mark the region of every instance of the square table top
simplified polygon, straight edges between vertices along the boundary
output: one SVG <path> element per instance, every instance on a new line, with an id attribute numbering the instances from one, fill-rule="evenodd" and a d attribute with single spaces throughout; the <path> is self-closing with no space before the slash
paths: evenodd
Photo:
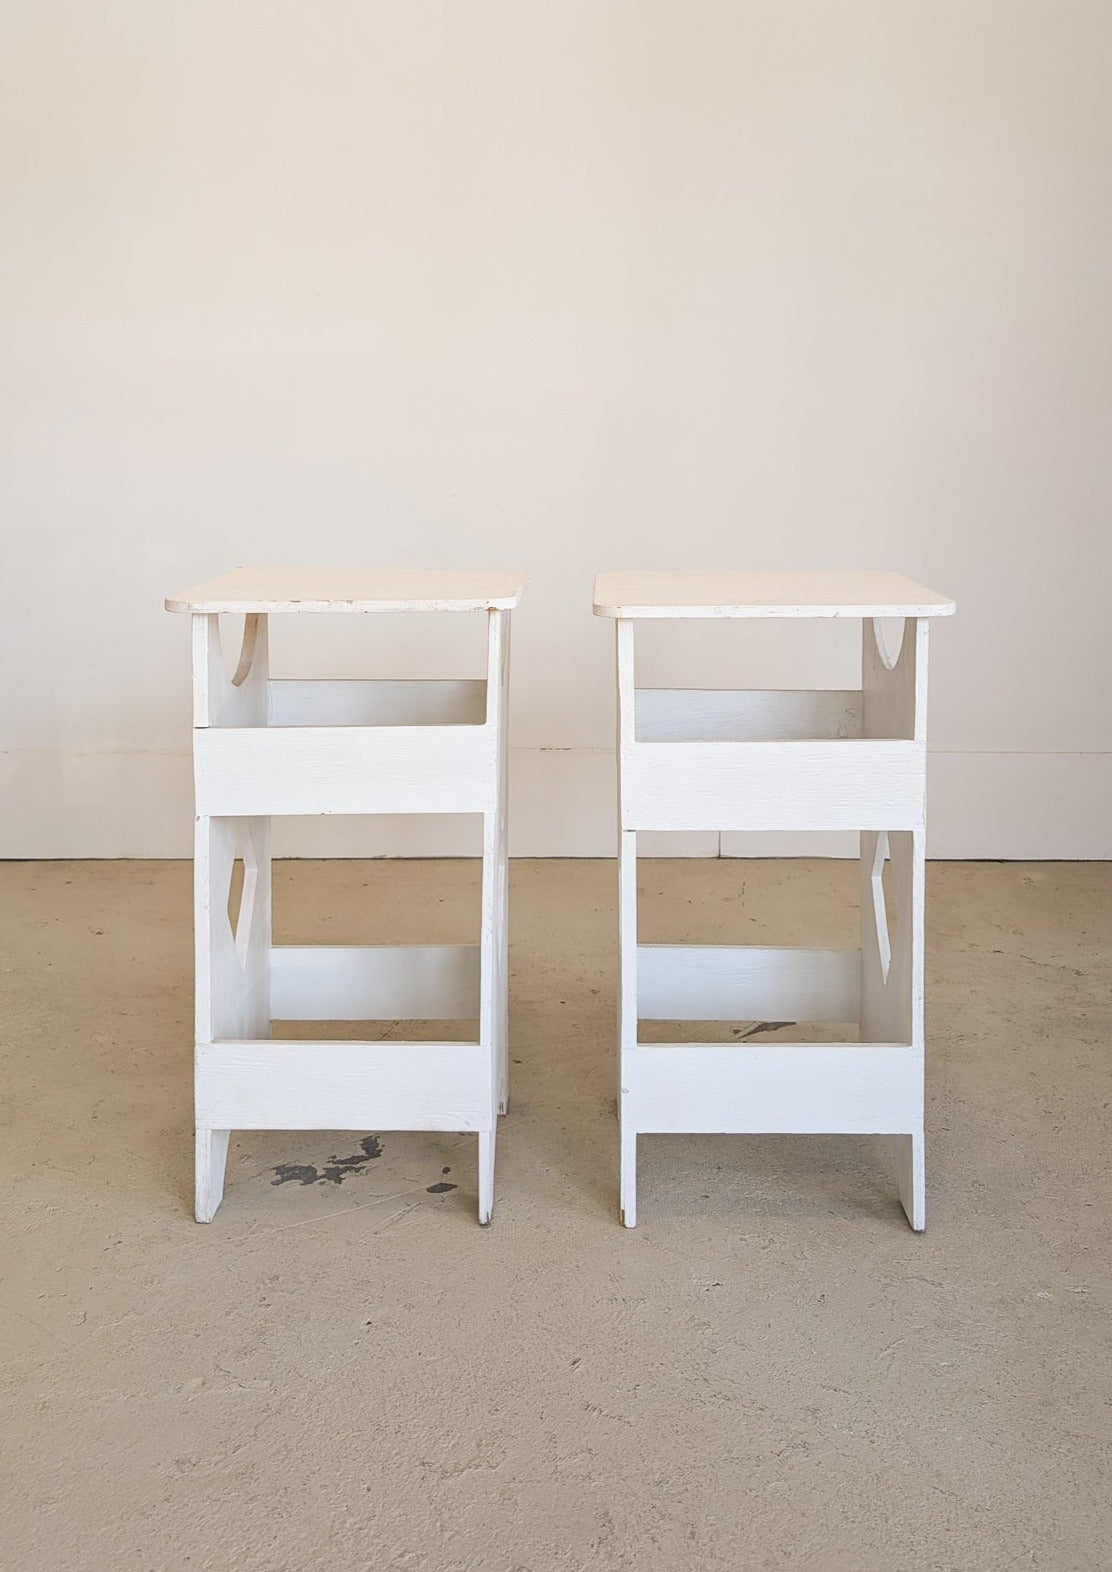
<path id="1" fill-rule="evenodd" d="M 594 614 L 615 618 L 715 618 L 923 617 L 953 614 L 955 602 L 899 574 L 874 571 L 787 571 L 673 571 L 601 572 L 595 579 Z"/>
<path id="2" fill-rule="evenodd" d="M 525 576 L 517 572 L 493 570 L 385 569 L 275 566 L 237 568 L 166 599 L 166 609 L 175 612 L 204 613 L 336 613 L 355 612 L 508 610 L 519 604 Z"/>

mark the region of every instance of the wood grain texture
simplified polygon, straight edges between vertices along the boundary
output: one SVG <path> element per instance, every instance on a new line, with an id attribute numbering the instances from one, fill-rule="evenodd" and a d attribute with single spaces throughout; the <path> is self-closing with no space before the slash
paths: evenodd
<path id="1" fill-rule="evenodd" d="M 219 1041 L 197 1047 L 195 1087 L 197 1123 L 209 1129 L 438 1130 L 465 1132 L 489 1128 L 492 1099 L 491 1060 L 485 1048 L 472 1044 L 448 1043 L 285 1042 L 269 1044 L 252 1041 Z"/>
<path id="2" fill-rule="evenodd" d="M 293 614 L 362 613 L 396 611 L 483 611 L 496 608 L 507 610 L 519 604 L 525 577 L 517 572 L 489 570 L 380 569 L 275 566 L 237 568 L 167 598 L 166 609 L 174 612 L 213 613 L 284 613 Z"/>
<path id="3" fill-rule="evenodd" d="M 484 681 L 269 681 L 267 615 L 250 607 L 245 583 L 228 584 L 193 615 L 196 979 L 195 1119 L 196 1129 L 195 1216 L 208 1223 L 220 1205 L 231 1129 L 408 1129 L 476 1132 L 479 1146 L 479 1222 L 489 1223 L 493 1208 L 497 1116 L 508 1104 L 508 757 L 509 615 L 467 576 L 401 585 L 380 575 L 372 584 L 346 581 L 350 604 L 272 604 L 269 610 L 393 609 L 408 609 L 487 610 L 487 673 Z M 478 946 L 273 947 L 271 939 L 270 820 L 273 814 L 478 813 L 484 823 L 481 938 Z M 466 1019 L 477 1018 L 479 1043 L 271 1042 L 271 1020 Z M 233 678 L 225 670 L 218 609 L 246 611 L 243 651 Z M 238 926 L 229 917 L 229 895 L 237 853 L 245 867 Z M 464 597 L 464 577 L 478 599 L 437 600 L 451 589 Z"/>
<path id="4" fill-rule="evenodd" d="M 327 726 L 482 725 L 486 718 L 486 684 L 484 680 L 368 680 L 272 679 L 268 686 L 268 724 L 275 726 Z"/>
<path id="5" fill-rule="evenodd" d="M 211 728 L 194 732 L 194 764 L 197 811 L 204 814 L 269 815 L 312 813 L 482 813 L 493 805 L 495 793 L 496 741 L 489 727 L 310 727 Z"/>
<path id="6" fill-rule="evenodd" d="M 844 739 L 859 737 L 862 732 L 862 697 L 859 691 L 819 690 L 663 689 L 636 689 L 635 702 L 635 733 L 637 742 Z"/>
<path id="7" fill-rule="evenodd" d="M 635 1226 L 638 1134 L 654 1131 L 869 1133 L 895 1138 L 899 1194 L 913 1229 L 925 1227 L 923 974 L 927 617 L 952 613 L 952 603 L 893 575 L 659 574 L 599 576 L 595 611 L 617 617 L 619 833 L 619 1028 L 620 1210 L 625 1226 Z M 861 864 L 861 944 L 854 952 L 708 946 L 638 946 L 636 856 L 638 832 L 834 832 L 859 831 Z M 862 683 L 859 692 L 636 688 L 634 618 L 638 617 L 855 616 L 862 618 Z M 860 1044 L 638 1045 L 637 1020 L 858 1021 Z M 888 651 L 882 618 L 903 618 L 899 653 Z M 892 873 L 886 884 L 881 874 L 889 847 Z"/>
<path id="8" fill-rule="evenodd" d="M 276 1020 L 459 1020 L 479 1016 L 479 949 L 478 945 L 357 947 L 312 945 L 273 947 L 270 952 L 271 1019 Z"/>
<path id="9" fill-rule="evenodd" d="M 683 1044 L 643 1046 L 623 1058 L 623 1111 L 638 1132 L 894 1134 L 915 1131 L 921 1118 L 921 1052 L 907 1045 Z"/>
<path id="10" fill-rule="evenodd" d="M 878 740 L 780 742 L 645 742 L 624 746 L 621 751 L 622 827 L 640 830 L 828 830 L 893 827 L 918 828 L 923 825 L 925 789 L 925 747 L 914 742 Z"/>
<path id="11" fill-rule="evenodd" d="M 637 950 L 637 1013 L 640 1020 L 742 1021 L 783 1020 L 824 1023 L 857 1022 L 859 1010 L 860 951 L 855 950 L 683 945 L 640 945 Z"/>
<path id="12" fill-rule="evenodd" d="M 691 571 L 602 572 L 595 579 L 594 614 L 618 618 L 703 618 L 922 617 L 953 614 L 954 601 L 896 573 L 833 570 L 829 571 L 741 572 Z"/>

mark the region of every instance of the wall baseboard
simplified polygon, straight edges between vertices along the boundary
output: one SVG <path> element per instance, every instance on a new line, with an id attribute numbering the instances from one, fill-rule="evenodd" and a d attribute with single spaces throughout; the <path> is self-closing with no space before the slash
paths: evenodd
<path id="1" fill-rule="evenodd" d="M 175 858 L 192 855 L 191 759 L 186 752 L 69 752 L 14 750 L 0 754 L 0 859 Z M 929 856 L 946 859 L 1088 860 L 1112 858 L 1112 753 L 1012 753 L 942 752 L 929 754 Z M 599 749 L 514 749 L 511 758 L 511 854 L 516 856 L 607 857 L 614 856 L 615 772 L 613 753 Z M 315 857 L 448 856 L 478 854 L 477 827 L 465 818 L 400 816 L 374 819 L 323 817 L 277 821 L 274 836 L 275 855 Z M 854 856 L 855 837 L 837 834 L 644 835 L 644 854 L 695 856 Z"/>

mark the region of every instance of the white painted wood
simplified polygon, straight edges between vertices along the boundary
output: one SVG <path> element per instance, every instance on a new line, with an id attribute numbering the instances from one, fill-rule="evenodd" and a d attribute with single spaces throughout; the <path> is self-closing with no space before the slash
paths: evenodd
<path id="1" fill-rule="evenodd" d="M 480 1039 L 490 1052 L 490 1093 L 492 1104 L 489 1125 L 478 1137 L 478 1218 L 480 1226 L 488 1226 L 493 1214 L 498 1113 L 507 1113 L 509 1102 L 508 985 L 508 757 L 507 724 L 510 623 L 507 611 L 492 610 L 488 617 L 487 723 L 494 735 L 496 750 L 493 803 L 484 815 L 484 839 L 480 955 Z"/>
<path id="2" fill-rule="evenodd" d="M 492 1219 L 494 1200 L 494 1180 L 496 1137 L 497 1129 L 496 1123 L 487 1129 L 478 1132 L 478 1220 L 480 1226 L 487 1226 Z"/>
<path id="3" fill-rule="evenodd" d="M 269 828 L 266 820 L 235 820 L 202 816 L 197 819 L 194 868 L 196 923 L 196 1038 L 200 1043 L 221 1036 L 268 1036 L 271 1009 L 269 1005 L 270 895 Z M 228 913 L 228 897 L 237 854 L 256 868 L 250 924 L 238 945 Z"/>
<path id="4" fill-rule="evenodd" d="M 271 940 L 270 822 L 264 819 L 229 820 L 200 816 L 196 822 L 194 874 L 195 896 L 195 987 L 196 1041 L 198 1049 L 220 1034 L 248 1034 L 262 1039 L 270 1035 L 268 956 Z M 198 1108 L 195 1117 L 195 1213 L 199 1222 L 211 1221 L 222 1196 L 230 1127 L 209 1124 Z M 244 861 L 244 878 L 238 930 L 234 934 L 228 909 L 233 867 L 237 855 Z M 195 1064 L 195 1086 L 201 1075 Z"/>
<path id="5" fill-rule="evenodd" d="M 460 813 L 489 811 L 495 800 L 496 750 L 491 726 L 425 727 L 213 727 L 195 732 L 195 787 L 198 812 L 243 816 L 312 813 Z"/>
<path id="6" fill-rule="evenodd" d="M 917 742 L 870 740 L 835 741 L 635 743 L 621 747 L 622 823 L 626 829 L 665 830 L 716 829 L 720 831 L 876 828 L 920 828 L 924 820 L 925 748 Z"/>
<path id="7" fill-rule="evenodd" d="M 240 653 L 231 682 L 233 687 L 240 687 L 246 682 L 252 671 L 257 643 L 261 629 L 265 626 L 265 619 L 258 612 L 245 615 Z"/>
<path id="8" fill-rule="evenodd" d="M 218 615 L 192 616 L 194 727 L 262 725 L 265 721 L 269 658 L 268 651 L 268 623 L 265 617 L 255 617 L 250 635 L 245 624 L 242 649 L 233 678 L 226 673 Z"/>
<path id="9" fill-rule="evenodd" d="M 858 691 L 816 690 L 790 690 L 636 689 L 636 738 L 637 742 L 794 740 L 855 738 L 862 735 L 862 697 Z"/>
<path id="10" fill-rule="evenodd" d="M 621 1133 L 619 1206 L 621 1219 L 625 1226 L 634 1227 L 636 1220 L 636 1128 L 627 1108 L 623 1069 L 628 1053 L 636 1049 L 638 1028 L 637 961 L 637 860 L 635 832 L 620 831 L 618 860 L 619 906 L 618 1071 L 617 1107 Z"/>
<path id="11" fill-rule="evenodd" d="M 879 622 L 875 619 L 863 623 L 862 642 L 862 736 L 870 738 L 907 738 L 926 744 L 926 683 L 929 624 L 926 619 L 907 619 L 897 661 L 891 668 L 886 667 L 880 641 L 883 637 Z"/>
<path id="12" fill-rule="evenodd" d="M 1112 859 L 1112 754 L 947 752 L 937 749 L 933 696 L 927 761 L 928 859 L 1027 857 L 1046 860 Z M 66 751 L 58 755 L 59 771 L 43 772 L 41 758 L 12 752 L 0 757 L 0 858 L 191 856 L 193 793 L 190 753 L 170 743 L 164 752 L 123 753 Z M 613 745 L 607 748 L 511 747 L 511 857 L 611 857 L 617 852 Z M 476 855 L 475 822 L 470 816 L 299 816 L 274 823 L 275 857 L 454 857 Z M 749 833 L 701 831 L 682 835 L 640 835 L 638 857 L 676 856 L 781 857 L 857 858 L 857 832 L 770 831 Z"/>
<path id="13" fill-rule="evenodd" d="M 195 1217 L 198 1222 L 207 1223 L 211 1221 L 222 1200 L 230 1135 L 230 1129 L 210 1129 L 197 1126 L 195 1142 Z"/>
<path id="14" fill-rule="evenodd" d="M 197 1046 L 197 1122 L 211 1129 L 431 1130 L 475 1132 L 491 1127 L 490 1055 L 482 1045 L 454 1043 L 292 1042 L 222 1041 Z"/>
<path id="15" fill-rule="evenodd" d="M 895 1134 L 916 1131 L 921 1114 L 922 1055 L 908 1045 L 684 1044 L 643 1046 L 623 1057 L 623 1099 L 631 1124 L 638 1132 Z"/>
<path id="16" fill-rule="evenodd" d="M 637 949 L 637 1012 L 640 1020 L 754 1021 L 769 1020 L 829 1023 L 858 1021 L 860 1002 L 860 951 L 854 950 L 672 945 L 640 945 Z"/>
<path id="17" fill-rule="evenodd" d="M 497 766 L 495 826 L 496 868 L 494 883 L 494 916 L 492 938 L 497 969 L 494 1024 L 497 1085 L 497 1113 L 505 1115 L 509 1109 L 509 771 L 510 753 L 508 735 L 510 621 L 507 613 L 500 616 L 497 716 L 492 722 L 496 740 Z M 493 1146 L 491 1156 L 491 1196 L 493 1205 Z"/>
<path id="18" fill-rule="evenodd" d="M 594 614 L 618 618 L 825 617 L 922 617 L 953 614 L 954 602 L 896 573 L 831 570 L 818 572 L 707 572 L 689 571 L 605 572 L 595 577 Z"/>
<path id="19" fill-rule="evenodd" d="M 493 1213 L 496 1114 L 508 1103 L 508 754 L 509 610 L 521 589 L 513 575 L 305 574 L 294 583 L 288 572 L 233 575 L 178 598 L 177 609 L 193 609 L 196 972 L 196 1216 L 207 1223 L 220 1205 L 231 1129 L 419 1129 L 475 1132 L 479 1137 L 479 1221 L 486 1224 Z M 481 814 L 483 825 L 482 921 L 479 946 L 273 947 L 271 932 L 270 816 L 370 814 Z M 269 682 L 267 611 L 486 610 L 489 656 L 485 681 Z M 456 1019 L 478 1017 L 479 1043 L 271 1042 L 271 1020 Z M 240 660 L 229 678 L 221 649 L 220 611 L 245 613 Z M 235 931 L 227 909 L 235 856 L 244 858 L 243 889 Z"/>
<path id="20" fill-rule="evenodd" d="M 435 681 L 423 680 L 270 680 L 268 694 L 268 724 L 272 726 L 365 726 L 483 725 L 486 718 L 486 683 L 482 680 Z"/>
<path id="21" fill-rule="evenodd" d="M 619 1039 L 617 1105 L 620 1129 L 619 1209 L 621 1222 L 629 1228 L 636 1225 L 636 1130 L 626 1111 L 621 1068 L 627 1051 L 636 1048 L 638 1011 L 637 994 L 637 956 L 638 934 L 637 905 L 637 833 L 622 828 L 622 798 L 624 791 L 624 753 L 618 749 L 618 915 L 619 937 L 618 1034 Z M 623 619 L 616 622 L 617 718 L 619 738 L 633 737 L 636 711 L 634 628 L 631 623 Z"/>
<path id="22" fill-rule="evenodd" d="M 925 1227 L 923 1116 L 923 881 L 925 834 L 927 616 L 952 613 L 953 603 L 896 576 L 871 574 L 662 574 L 601 575 L 596 582 L 596 613 L 617 617 L 619 801 L 619 1029 L 620 1205 L 626 1226 L 636 1224 L 636 1136 L 647 1131 L 872 1133 L 896 1137 L 899 1193 L 913 1229 Z M 741 836 L 858 833 L 861 864 L 861 948 L 853 952 L 714 946 L 638 946 L 636 931 L 637 832 L 718 832 L 721 845 Z M 635 689 L 634 617 L 856 616 L 864 619 L 860 692 Z M 636 1045 L 637 1019 L 859 1021 L 859 1044 Z M 889 647 L 881 618 L 903 618 L 900 645 Z M 882 871 L 890 847 L 892 871 L 886 890 Z"/>
<path id="23" fill-rule="evenodd" d="M 913 1044 L 924 1063 L 925 836 L 922 830 L 906 831 L 890 827 L 887 834 L 864 830 L 861 836 L 860 881 L 861 935 L 861 1004 L 860 1033 L 863 1041 L 903 1040 Z M 863 727 L 867 735 L 902 735 L 926 742 L 928 622 L 907 618 L 897 659 L 890 662 L 878 622 L 865 622 L 862 632 Z M 919 1079 L 917 1120 L 896 1145 L 899 1194 L 912 1228 L 922 1231 L 926 1222 L 924 1108 L 924 1085 Z M 889 890 L 885 897 L 880 875 L 886 850 L 890 858 Z"/>
<path id="24" fill-rule="evenodd" d="M 298 614 L 389 612 L 396 611 L 484 611 L 494 608 L 509 610 L 519 603 L 525 579 L 520 573 L 491 570 L 372 569 L 312 567 L 241 567 L 167 598 L 165 604 L 168 611 L 200 613 L 275 613 Z"/>
<path id="25" fill-rule="evenodd" d="M 860 1035 L 863 1042 L 902 1040 L 913 1044 L 922 1057 L 924 1042 L 923 1000 L 925 839 L 922 833 L 889 833 L 887 839 L 891 857 L 891 878 L 880 916 L 887 918 L 890 960 L 886 969 L 884 963 L 885 944 L 877 928 L 872 870 L 876 866 L 879 836 L 865 831 L 861 838 L 861 998 Z M 918 1122 L 909 1134 L 907 1150 L 899 1154 L 900 1195 L 913 1228 L 925 1227 L 925 1175 L 923 1155 L 924 1086 L 919 1082 Z"/>
<path id="26" fill-rule="evenodd" d="M 635 1228 L 637 1221 L 637 1132 L 632 1107 L 627 1109 L 623 1095 L 620 1101 L 620 1218 L 622 1225 L 628 1228 Z"/>
<path id="27" fill-rule="evenodd" d="M 194 876 L 195 918 L 195 1037 L 198 1050 L 220 1035 L 270 1036 L 269 957 L 271 942 L 271 869 L 269 820 L 261 817 L 213 818 L 199 809 L 195 821 Z M 217 615 L 199 615 L 192 618 L 195 737 L 208 733 L 203 729 L 222 724 L 257 725 L 265 718 L 268 665 L 268 631 L 265 617 L 245 624 L 242 647 L 233 678 L 226 673 Z M 198 1108 L 195 1117 L 195 1211 L 198 1221 L 210 1221 L 222 1199 L 230 1126 L 206 1119 Z M 228 909 L 235 858 L 242 858 L 244 874 L 238 929 L 234 931 Z"/>
<path id="28" fill-rule="evenodd" d="M 481 903 L 479 1039 L 490 1058 L 490 1115 L 488 1127 L 492 1132 L 497 1122 L 498 1103 L 508 1096 L 506 997 L 508 981 L 506 906 L 506 822 L 501 794 L 505 778 L 505 713 L 508 694 L 509 613 L 495 610 L 488 613 L 487 723 L 496 745 L 490 777 L 491 793 L 485 809 Z M 493 1139 L 479 1145 L 480 1223 L 489 1222 L 493 1203 L 493 1169 L 495 1144 Z"/>
<path id="29" fill-rule="evenodd" d="M 479 949 L 478 945 L 337 947 L 314 945 L 273 947 L 270 953 L 271 1019 L 276 1020 L 456 1020 L 479 1016 Z"/>
<path id="30" fill-rule="evenodd" d="M 926 1227 L 925 1133 L 921 1123 L 916 1131 L 908 1135 L 898 1135 L 893 1138 L 896 1156 L 898 1191 L 902 1205 L 913 1230 L 921 1233 Z"/>

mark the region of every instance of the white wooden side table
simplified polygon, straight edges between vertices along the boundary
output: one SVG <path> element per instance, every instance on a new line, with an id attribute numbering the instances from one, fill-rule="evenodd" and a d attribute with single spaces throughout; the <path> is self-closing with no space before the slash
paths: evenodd
<path id="1" fill-rule="evenodd" d="M 478 1220 L 485 1225 L 492 1215 L 497 1111 L 505 1111 L 508 1086 L 507 1005 L 507 713 L 510 611 L 519 601 L 524 579 L 510 572 L 241 568 L 166 600 L 167 610 L 192 614 L 194 695 L 196 1026 L 195 1091 L 197 1220 L 210 1221 L 221 1202 L 229 1134 L 234 1129 L 431 1130 L 478 1133 Z M 270 820 L 273 814 L 481 814 L 484 826 L 480 942 L 477 946 L 273 946 L 271 931 Z M 378 612 L 478 612 L 487 616 L 486 679 L 453 681 L 271 680 L 268 667 L 269 616 Z M 270 1041 L 273 1020 L 455 1019 L 478 1016 L 478 1042 Z M 237 671 L 227 678 L 220 645 L 220 614 L 243 614 L 245 633 Z M 227 909 L 236 855 L 244 867 L 238 919 L 234 928 Z"/>
<path id="2" fill-rule="evenodd" d="M 595 585 L 594 613 L 616 619 L 618 679 L 621 1213 L 625 1226 L 635 1226 L 637 1136 L 647 1132 L 868 1133 L 898 1137 L 900 1198 L 913 1229 L 925 1227 L 923 966 L 927 640 L 930 618 L 954 612 L 952 601 L 895 574 L 867 572 L 776 573 L 640 572 L 600 574 Z M 834 950 L 639 945 L 637 929 L 637 836 L 639 831 L 860 831 L 861 948 Z M 640 618 L 862 618 L 862 679 L 859 691 L 732 691 L 637 688 L 633 629 Z M 639 1020 L 857 1022 L 858 1041 L 851 1043 L 641 1044 Z M 882 622 L 903 618 L 903 636 L 896 657 L 888 655 Z M 890 856 L 891 910 L 886 910 L 882 874 Z"/>

